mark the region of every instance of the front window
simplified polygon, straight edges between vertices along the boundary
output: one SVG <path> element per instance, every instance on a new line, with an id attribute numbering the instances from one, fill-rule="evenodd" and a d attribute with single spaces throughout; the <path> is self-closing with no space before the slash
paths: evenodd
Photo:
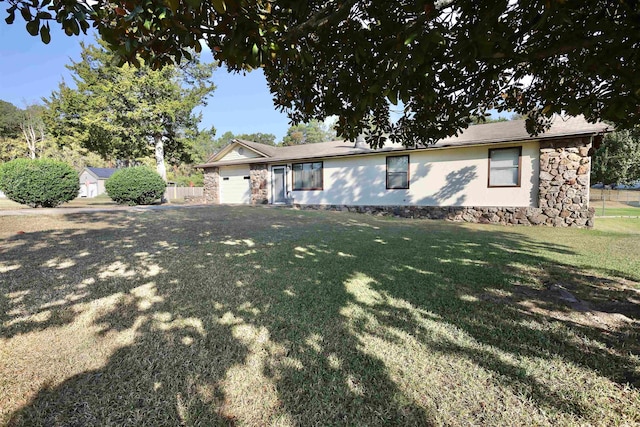
<path id="1" fill-rule="evenodd" d="M 391 156 L 386 158 L 386 189 L 409 189 L 409 158 L 408 154 L 403 156 Z"/>
<path id="2" fill-rule="evenodd" d="M 323 162 L 311 162 L 309 163 L 298 163 L 292 165 L 293 177 L 293 190 L 323 190 Z"/>
<path id="3" fill-rule="evenodd" d="M 489 149 L 489 174 L 488 187 L 519 187 L 520 183 L 521 147 L 515 147 L 511 148 Z"/>

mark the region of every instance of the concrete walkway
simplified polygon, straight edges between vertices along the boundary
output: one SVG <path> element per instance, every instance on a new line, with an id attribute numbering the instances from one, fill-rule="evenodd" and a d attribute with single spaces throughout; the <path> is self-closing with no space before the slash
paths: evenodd
<path id="1" fill-rule="evenodd" d="M 73 207 L 51 208 L 31 208 L 7 210 L 0 210 L 0 216 L 18 216 L 41 215 L 61 215 L 83 213 L 112 212 L 124 211 L 125 212 L 141 212 L 157 210 L 182 209 L 187 208 L 194 208 L 211 206 L 213 205 L 199 204 L 195 205 L 158 205 L 136 206 L 120 206 L 98 207 L 72 208 Z"/>

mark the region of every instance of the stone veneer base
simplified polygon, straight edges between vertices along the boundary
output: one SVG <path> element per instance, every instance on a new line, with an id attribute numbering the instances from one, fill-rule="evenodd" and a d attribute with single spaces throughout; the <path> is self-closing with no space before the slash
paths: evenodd
<path id="1" fill-rule="evenodd" d="M 481 223 L 491 223 L 507 225 L 539 225 L 563 227 L 593 228 L 595 208 L 568 210 L 559 213 L 552 208 L 518 207 L 446 207 L 424 206 L 362 206 L 340 205 L 307 205 L 293 204 L 294 208 L 305 210 L 322 210 L 355 212 L 379 216 L 390 216 L 406 218 L 441 219 L 458 222 Z"/>

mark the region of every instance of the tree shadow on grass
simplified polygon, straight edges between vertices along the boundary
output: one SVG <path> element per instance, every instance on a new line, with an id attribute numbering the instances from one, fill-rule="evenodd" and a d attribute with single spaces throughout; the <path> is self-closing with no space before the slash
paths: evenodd
<path id="1" fill-rule="evenodd" d="M 72 354 L 102 353 L 100 346 L 110 347 L 106 355 L 96 356 L 97 369 L 85 369 L 60 381 L 43 381 L 38 392 L 27 405 L 12 414 L 9 425 L 120 425 L 233 424 L 237 422 L 255 425 L 276 422 L 311 423 L 395 422 L 430 425 L 428 415 L 420 408 L 402 399 L 379 361 L 358 351 L 355 339 L 339 324 L 332 326 L 340 336 L 340 357 L 349 354 L 349 379 L 316 361 L 312 354 L 325 331 L 307 326 L 304 319 L 311 310 L 281 312 L 270 307 L 284 303 L 256 286 L 257 278 L 275 273 L 287 263 L 257 264 L 255 258 L 269 248 L 251 238 L 255 230 L 277 230 L 287 227 L 275 212 L 274 219 L 257 225 L 240 209 L 225 210 L 225 220 L 200 216 L 146 214 L 123 226 L 127 216 L 102 216 L 105 226 L 100 230 L 30 233 L 11 238 L 2 253 L 5 265 L 17 267 L 3 273 L 4 316 L 0 336 L 15 343 L 32 336 L 61 337 L 71 341 L 63 345 L 87 347 Z M 290 386 L 297 404 L 290 408 L 283 405 L 278 392 L 283 386 L 270 376 L 286 371 L 291 365 L 300 376 Z M 333 301 L 323 316 L 335 317 L 348 295 L 338 288 L 330 288 Z M 287 355 L 296 348 L 307 348 L 310 355 L 300 360 Z M 315 385 L 311 394 L 305 394 L 307 380 Z M 379 387 L 384 393 L 371 393 L 369 387 Z M 84 340 L 82 329 L 89 329 L 90 337 Z M 85 216 L 76 216 L 73 221 L 86 221 Z M 31 266 L 22 265 L 28 255 Z M 301 235 L 308 236 L 309 230 L 301 230 Z M 34 342 L 28 349 L 38 351 Z M 367 394 L 359 391 L 366 384 Z"/>
<path id="2" fill-rule="evenodd" d="M 545 379 L 527 372 L 521 358 L 573 364 L 593 375 L 624 383 L 637 371 L 637 347 L 630 340 L 606 344 L 603 328 L 573 320 L 574 309 L 544 294 L 543 282 L 569 273 L 580 290 L 593 281 L 590 274 L 559 263 L 538 253 L 571 254 L 570 247 L 544 244 L 496 227 L 473 231 L 460 225 L 428 222 L 379 221 L 368 217 L 244 208 L 218 207 L 211 209 L 145 213 L 133 218 L 121 213 L 71 216 L 72 223 L 101 222 L 98 229 L 31 233 L 10 238 L 2 250 L 2 326 L 0 336 L 9 344 L 36 337 L 66 336 L 78 349 L 69 353 L 75 356 L 98 353 L 91 363 L 81 360 L 77 369 L 66 367 L 62 375 L 42 384 L 29 402 L 11 414 L 10 425 L 253 424 L 407 424 L 424 425 L 457 422 L 480 423 L 492 411 L 475 402 L 445 410 L 450 389 L 447 381 L 467 381 L 449 365 L 458 359 L 470 362 L 472 373 L 488 373 L 490 384 L 517 390 L 533 403 L 533 412 L 549 411 L 582 420 L 593 420 L 596 412 L 561 386 L 553 389 Z M 617 286 L 598 292 L 598 299 L 628 299 Z M 421 363 L 435 390 L 425 389 L 418 383 Z M 618 328 L 614 333 L 637 337 L 636 323 Z M 506 410 L 502 421 L 513 422 Z M 549 278 L 535 276 L 548 269 Z M 436 376 L 438 369 L 452 378 Z"/>

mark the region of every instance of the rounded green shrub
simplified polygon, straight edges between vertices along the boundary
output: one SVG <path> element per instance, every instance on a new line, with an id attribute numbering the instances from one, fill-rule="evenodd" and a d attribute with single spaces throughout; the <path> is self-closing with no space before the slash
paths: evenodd
<path id="1" fill-rule="evenodd" d="M 10 200 L 33 207 L 54 207 L 78 197 L 79 189 L 79 175 L 72 167 L 63 162 L 47 159 L 16 159 L 0 165 L 0 188 Z"/>
<path id="2" fill-rule="evenodd" d="M 152 170 L 143 166 L 126 168 L 117 171 L 106 181 L 105 186 L 107 194 L 116 202 L 120 204 L 133 205 L 140 205 L 151 204 L 162 198 L 166 188 L 166 184 L 159 174 Z"/>

